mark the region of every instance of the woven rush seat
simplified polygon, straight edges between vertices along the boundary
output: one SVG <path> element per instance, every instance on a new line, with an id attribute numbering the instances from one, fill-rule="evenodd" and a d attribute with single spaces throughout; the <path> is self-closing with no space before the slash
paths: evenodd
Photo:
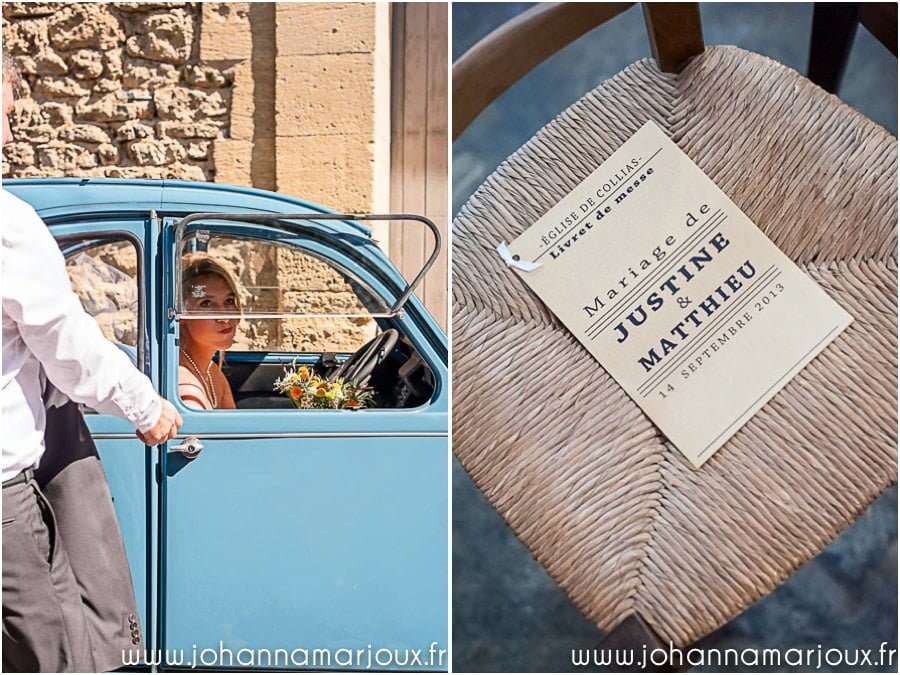
<path id="1" fill-rule="evenodd" d="M 896 138 L 792 70 L 770 59 L 731 46 L 709 47 L 676 75 L 663 74 L 649 58 L 635 63 L 596 88 L 552 121 L 500 166 L 473 195 L 454 221 L 453 290 L 454 452 L 487 498 L 584 615 L 606 632 L 636 613 L 663 639 L 684 647 L 714 630 L 772 590 L 846 528 L 896 477 L 896 323 Z M 497 255 L 496 244 L 517 238 L 649 120 L 654 120 L 773 241 L 854 317 L 854 323 L 789 383 L 700 469 L 695 471 L 629 397 Z"/>

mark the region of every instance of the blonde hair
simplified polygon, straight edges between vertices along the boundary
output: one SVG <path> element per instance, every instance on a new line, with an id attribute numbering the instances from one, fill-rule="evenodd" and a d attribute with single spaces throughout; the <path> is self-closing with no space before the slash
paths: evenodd
<path id="1" fill-rule="evenodd" d="M 218 262 L 208 254 L 203 252 L 185 254 L 182 259 L 182 291 L 183 295 L 182 302 L 186 301 L 189 293 L 188 289 L 196 279 L 205 276 L 212 275 L 220 277 L 226 284 L 235 297 L 236 308 L 240 313 L 242 306 L 240 296 L 236 283 L 232 275 Z M 220 349 L 219 362 L 219 368 L 225 365 L 225 351 Z"/>
<path id="2" fill-rule="evenodd" d="M 237 309 L 241 311 L 241 301 L 239 291 L 232 275 L 218 262 L 207 253 L 197 252 L 184 255 L 182 261 L 182 280 L 183 302 L 187 299 L 188 287 L 199 277 L 211 275 L 220 277 L 226 284 L 234 295 Z"/>

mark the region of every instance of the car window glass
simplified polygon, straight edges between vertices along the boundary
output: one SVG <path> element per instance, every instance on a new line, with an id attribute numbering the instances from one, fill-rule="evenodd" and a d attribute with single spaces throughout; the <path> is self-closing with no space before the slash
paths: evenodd
<path id="1" fill-rule="evenodd" d="M 278 314 L 270 318 L 242 318 L 236 329 L 232 350 L 248 351 L 319 352 L 353 352 L 376 335 L 377 324 L 372 315 L 386 312 L 389 308 L 359 282 L 324 258 L 290 245 L 256 239 L 214 235 L 203 241 L 193 238 L 186 240 L 181 265 L 189 264 L 191 254 L 204 254 L 223 267 L 233 279 L 239 295 L 241 314 Z M 186 315 L 200 315 L 201 309 L 184 305 Z M 182 289 L 186 301 L 199 289 L 192 287 Z"/>
<path id="2" fill-rule="evenodd" d="M 86 242 L 84 246 L 71 246 L 66 257 L 66 268 L 73 290 L 79 298 L 86 312 L 95 319 L 105 337 L 119 345 L 136 360 L 138 321 L 138 304 L 139 300 L 137 270 L 137 253 L 132 242 L 125 240 L 108 240 L 93 244 Z"/>
<path id="3" fill-rule="evenodd" d="M 387 319 L 391 309 L 347 269 L 317 253 L 285 242 L 198 231 L 187 235 L 178 260 L 177 280 L 181 287 L 178 383 L 183 405 L 198 410 L 235 407 L 239 410 L 350 408 L 411 408 L 428 402 L 434 390 L 434 374 L 399 329 Z M 210 352 L 218 354 L 221 376 L 202 362 Z"/>
<path id="4" fill-rule="evenodd" d="M 65 256 L 66 269 L 72 288 L 86 312 L 94 318 L 105 337 L 126 353 L 136 366 L 139 362 L 139 313 L 138 254 L 135 246 L 129 239 L 107 239 L 98 240 L 81 240 L 65 239 L 60 244 Z M 94 410 L 82 404 L 80 409 L 86 414 L 96 414 Z"/>

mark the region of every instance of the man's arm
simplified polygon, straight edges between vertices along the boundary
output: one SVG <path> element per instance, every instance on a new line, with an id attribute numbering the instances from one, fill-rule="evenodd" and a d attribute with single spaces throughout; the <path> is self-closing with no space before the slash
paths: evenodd
<path id="1" fill-rule="evenodd" d="M 168 417 L 170 427 L 178 414 L 156 394 L 150 381 L 134 367 L 128 357 L 105 338 L 95 320 L 85 312 L 71 287 L 63 257 L 48 229 L 33 210 L 17 199 L 14 208 L 5 210 L 3 232 L 3 309 L 16 323 L 23 340 L 41 363 L 51 382 L 73 400 L 87 404 L 99 412 L 117 415 L 129 421 L 153 441 L 159 434 L 151 433 L 162 417 Z"/>

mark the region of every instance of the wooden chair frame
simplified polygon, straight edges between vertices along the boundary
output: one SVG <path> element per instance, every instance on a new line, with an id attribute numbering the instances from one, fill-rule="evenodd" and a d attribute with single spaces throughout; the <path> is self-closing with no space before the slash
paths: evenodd
<path id="1" fill-rule="evenodd" d="M 457 138 L 492 101 L 541 62 L 586 33 L 629 9 L 634 3 L 574 3 L 541 3 L 500 26 L 464 53 L 453 65 L 453 140 Z M 896 56 L 897 52 L 897 4 L 892 2 L 864 3 L 816 3 L 810 45 L 808 78 L 832 93 L 837 91 L 857 26 L 860 22 Z M 705 49 L 699 3 L 645 2 L 642 6 L 651 52 L 663 72 L 677 72 L 693 57 Z"/>
<path id="2" fill-rule="evenodd" d="M 630 8 L 635 3 L 541 3 L 502 25 L 473 46 L 453 64 L 453 136 L 454 140 L 494 100 L 510 86 L 547 58 L 586 33 Z M 704 51 L 699 3 L 644 3 L 643 10 L 652 52 L 664 72 L 676 72 L 692 57 Z"/>

